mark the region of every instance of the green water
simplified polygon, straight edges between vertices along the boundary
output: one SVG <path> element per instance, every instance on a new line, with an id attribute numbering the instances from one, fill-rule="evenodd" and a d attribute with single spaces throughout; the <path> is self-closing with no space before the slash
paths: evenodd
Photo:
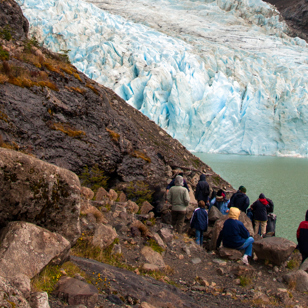
<path id="1" fill-rule="evenodd" d="M 276 231 L 276 236 L 283 237 L 296 242 L 296 231 L 300 222 L 304 220 L 306 211 L 308 208 L 308 159 L 283 157 L 254 156 L 238 155 L 209 154 L 203 153 L 193 153 L 208 165 L 218 174 L 232 185 L 236 190 L 240 185 L 244 185 L 247 189 L 247 194 L 250 199 L 250 205 L 256 200 L 261 192 L 274 201 L 274 212 L 277 216 Z"/>

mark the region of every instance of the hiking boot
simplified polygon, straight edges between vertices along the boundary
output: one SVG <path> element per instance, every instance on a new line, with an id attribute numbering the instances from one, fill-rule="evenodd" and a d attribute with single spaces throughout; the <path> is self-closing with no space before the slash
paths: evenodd
<path id="1" fill-rule="evenodd" d="M 249 255 L 245 255 L 242 257 L 242 261 L 245 265 L 249 265 L 248 256 Z"/>

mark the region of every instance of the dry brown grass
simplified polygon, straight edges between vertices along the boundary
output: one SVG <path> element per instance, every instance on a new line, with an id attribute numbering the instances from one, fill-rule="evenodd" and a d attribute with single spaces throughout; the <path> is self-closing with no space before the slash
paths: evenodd
<path id="1" fill-rule="evenodd" d="M 78 130 L 72 127 L 68 124 L 66 123 L 53 123 L 51 126 L 52 129 L 60 131 L 71 137 L 75 138 L 79 137 L 84 136 L 86 135 L 84 131 Z"/>
<path id="2" fill-rule="evenodd" d="M 112 130 L 107 128 L 106 126 L 106 130 L 109 134 L 112 139 L 113 140 L 117 142 L 119 141 L 120 135 Z"/>
<path id="3" fill-rule="evenodd" d="M 99 95 L 99 91 L 92 85 L 88 83 L 87 82 L 86 87 L 87 87 L 93 91 L 96 95 Z"/>
<path id="4" fill-rule="evenodd" d="M 4 83 L 9 81 L 9 78 L 5 75 L 1 73 L 0 74 L 0 84 L 4 84 Z"/>
<path id="5" fill-rule="evenodd" d="M 134 157 L 143 159 L 144 160 L 150 163 L 151 161 L 151 160 L 144 152 L 137 150 L 135 150 L 131 155 Z"/>

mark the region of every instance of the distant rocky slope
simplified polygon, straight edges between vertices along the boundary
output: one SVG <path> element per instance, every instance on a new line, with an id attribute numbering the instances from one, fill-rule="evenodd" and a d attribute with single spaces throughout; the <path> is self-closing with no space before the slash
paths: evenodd
<path id="1" fill-rule="evenodd" d="M 308 18 L 307 20 L 308 12 L 308 2 L 305 0 L 265 0 L 269 3 L 275 5 L 289 26 L 294 31 L 294 35 L 301 37 L 307 41 L 308 37 Z"/>
<path id="2" fill-rule="evenodd" d="M 173 169 L 182 168 L 191 180 L 198 172 L 207 171 L 212 176 L 208 179 L 221 187 L 229 185 L 215 174 L 203 163 L 152 121 L 130 106 L 112 91 L 94 82 L 78 71 L 68 62 L 65 53 L 61 56 L 39 47 L 35 39 L 26 39 L 29 26 L 18 5 L 12 0 L 0 1 L 0 113 L 0 142 L 2 147 L 18 150 L 72 171 L 80 175 L 86 167 L 98 166 L 110 179 L 109 186 L 115 186 L 119 183 L 139 180 L 146 182 L 152 186 L 165 187 L 172 174 Z"/>

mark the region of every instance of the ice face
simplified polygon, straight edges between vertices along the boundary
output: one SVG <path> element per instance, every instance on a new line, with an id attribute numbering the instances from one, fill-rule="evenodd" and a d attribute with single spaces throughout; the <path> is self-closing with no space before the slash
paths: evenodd
<path id="1" fill-rule="evenodd" d="M 278 12 L 271 6 L 259 0 L 205 0 L 201 1 L 185 0 L 133 0 L 94 0 L 96 5 L 78 0 L 17 0 L 31 25 L 31 32 L 47 47 L 54 51 L 69 50 L 70 61 L 89 77 L 111 88 L 130 104 L 148 116 L 191 151 L 205 152 L 268 155 L 308 156 L 308 103 L 307 84 L 308 54 L 306 42 L 298 38 L 289 38 L 287 25 L 279 21 Z"/>

